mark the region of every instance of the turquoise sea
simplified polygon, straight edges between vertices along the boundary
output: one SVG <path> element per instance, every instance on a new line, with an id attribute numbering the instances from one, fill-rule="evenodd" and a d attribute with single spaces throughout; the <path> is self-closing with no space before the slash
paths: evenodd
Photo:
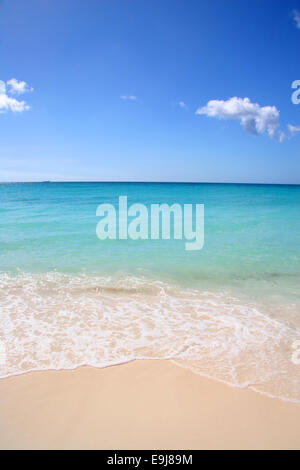
<path id="1" fill-rule="evenodd" d="M 300 365 L 294 363 L 295 343 L 300 337 L 300 186 L 220 184 L 113 183 L 25 183 L 0 185 L 0 338 L 6 349 L 6 362 L 0 365 L 0 376 L 4 377 L 33 370 L 74 368 L 86 364 L 102 367 L 141 358 L 171 359 L 197 372 L 239 387 L 250 387 L 258 391 L 300 403 Z M 149 207 L 153 203 L 205 204 L 205 245 L 201 251 L 185 251 L 184 240 L 99 240 L 96 235 L 97 207 L 104 202 L 118 206 L 118 197 L 128 196 L 128 204 L 141 203 Z"/>

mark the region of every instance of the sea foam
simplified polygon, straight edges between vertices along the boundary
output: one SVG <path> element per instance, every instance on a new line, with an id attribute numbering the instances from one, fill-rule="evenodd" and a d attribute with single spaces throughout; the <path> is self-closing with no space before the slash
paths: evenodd
<path id="1" fill-rule="evenodd" d="M 287 400 L 300 402 L 300 367 L 292 363 L 292 343 L 300 338 L 299 330 L 271 317 L 256 305 L 246 303 L 226 292 L 212 292 L 183 288 L 164 282 L 130 276 L 114 277 L 63 274 L 52 272 L 45 274 L 20 274 L 16 276 L 0 273 L 0 339 L 6 347 L 6 360 L 0 367 L 0 378 L 24 373 L 30 371 L 72 369 L 82 365 L 105 367 L 139 359 L 169 359 L 198 373 L 220 380 L 237 387 L 250 387 L 258 391 Z"/>

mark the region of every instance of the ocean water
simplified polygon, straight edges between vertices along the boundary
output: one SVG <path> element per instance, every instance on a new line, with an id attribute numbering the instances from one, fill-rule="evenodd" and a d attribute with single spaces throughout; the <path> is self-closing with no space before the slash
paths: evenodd
<path id="1" fill-rule="evenodd" d="M 295 360 L 295 342 L 300 340 L 300 186 L 131 183 L 58 183 L 30 184 L 0 184 L 0 341 L 5 350 L 5 360 L 0 360 L 0 378 L 35 370 L 70 369 L 86 364 L 102 367 L 138 359 L 169 359 L 198 373 L 220 380 L 237 387 L 248 387 L 270 395 L 300 403 L 300 367 Z M 128 204 L 142 203 L 149 207 L 153 203 L 205 204 L 205 245 L 201 251 L 185 251 L 184 240 L 99 240 L 96 235 L 98 205 L 103 203 L 118 204 L 118 197 L 128 196 Z"/>

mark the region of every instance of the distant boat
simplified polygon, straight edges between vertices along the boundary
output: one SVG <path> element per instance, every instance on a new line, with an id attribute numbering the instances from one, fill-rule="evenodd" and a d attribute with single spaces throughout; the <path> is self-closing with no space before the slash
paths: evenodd
<path id="1" fill-rule="evenodd" d="M 52 182 L 50 181 L 43 181 L 40 183 L 44 184 L 48 184 Z"/>

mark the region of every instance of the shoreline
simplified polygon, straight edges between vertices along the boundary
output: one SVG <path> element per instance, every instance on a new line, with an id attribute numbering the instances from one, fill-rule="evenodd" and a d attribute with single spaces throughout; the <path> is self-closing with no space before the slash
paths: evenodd
<path id="1" fill-rule="evenodd" d="M 182 368 L 206 380 L 212 381 L 233 389 L 250 391 L 271 399 L 273 399 L 300 406 L 300 401 L 284 397 L 273 395 L 270 393 L 257 389 L 252 385 L 244 386 L 240 386 L 236 384 L 232 384 L 216 377 L 210 376 L 204 373 L 193 370 L 193 368 L 181 363 L 180 364 L 176 358 L 156 358 L 152 357 L 150 358 L 130 359 L 115 363 L 99 366 L 85 363 L 79 364 L 73 368 L 47 369 L 34 369 L 6 375 L 7 376 L 0 376 L 0 381 L 7 380 L 17 378 L 21 376 L 51 373 L 68 373 L 80 371 L 82 369 L 89 369 L 104 370 L 129 364 L 136 362 L 168 362 L 173 364 L 177 367 Z"/>
<path id="2" fill-rule="evenodd" d="M 40 275 L 21 275 L 16 279 L 6 275 L 0 276 L 1 286 L 0 307 L 3 311 L 0 333 L 0 342 L 7 358 L 0 365 L 0 378 L 26 373 L 30 371 L 71 370 L 79 366 L 88 365 L 100 368 L 135 359 L 175 359 L 176 363 L 186 367 L 208 378 L 241 388 L 250 387 L 268 395 L 292 402 L 299 402 L 300 368 L 291 361 L 294 353 L 293 345 L 299 340 L 299 318 L 296 304 L 285 304 L 278 314 L 282 303 L 278 303 L 273 315 L 268 314 L 273 304 L 260 305 L 224 292 L 213 292 L 188 288 L 174 288 L 167 283 L 150 281 L 142 277 L 125 276 L 121 278 L 90 276 L 80 274 L 70 275 L 59 272 Z"/>
<path id="3" fill-rule="evenodd" d="M 169 360 L 140 360 L 101 369 L 85 366 L 74 370 L 31 372 L 0 380 L 0 449 L 6 449 L 192 449 L 300 449 L 300 406 L 247 389 L 239 389 L 199 375 Z"/>

